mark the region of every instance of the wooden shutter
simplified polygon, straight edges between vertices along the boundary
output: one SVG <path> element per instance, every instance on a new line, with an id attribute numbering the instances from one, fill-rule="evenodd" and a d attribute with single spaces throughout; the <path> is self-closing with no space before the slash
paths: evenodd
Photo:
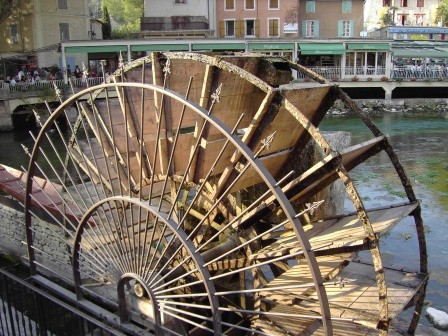
<path id="1" fill-rule="evenodd" d="M 337 35 L 338 37 L 342 37 L 343 33 L 343 20 L 338 20 L 337 27 Z"/>
<path id="2" fill-rule="evenodd" d="M 260 21 L 261 20 L 258 19 L 254 20 L 255 28 L 255 36 L 258 37 L 260 36 Z"/>
<path id="3" fill-rule="evenodd" d="M 306 12 L 309 13 L 315 13 L 315 1 L 313 0 L 307 0 L 306 3 Z"/>
<path id="4" fill-rule="evenodd" d="M 350 34 L 349 32 L 350 37 L 354 37 L 354 20 L 350 20 Z"/>
<path id="5" fill-rule="evenodd" d="M 245 24 L 244 20 L 236 20 L 235 23 L 235 35 L 236 37 L 240 37 L 244 36 L 245 32 Z"/>
<path id="6" fill-rule="evenodd" d="M 225 21 L 221 20 L 219 24 L 220 24 L 220 37 L 224 37 L 226 36 L 225 27 L 226 29 L 225 25 Z"/>
<path id="7" fill-rule="evenodd" d="M 302 23 L 302 30 L 301 34 L 302 32 L 301 36 L 305 38 L 306 36 L 307 38 L 306 33 L 306 20 L 303 20 Z"/>
<path id="8" fill-rule="evenodd" d="M 352 9 L 352 1 L 350 0 L 343 0 L 342 3 L 342 13 L 351 13 Z"/>
<path id="9" fill-rule="evenodd" d="M 319 25 L 319 20 L 315 20 L 314 23 L 314 37 L 318 37 L 320 36 Z"/>

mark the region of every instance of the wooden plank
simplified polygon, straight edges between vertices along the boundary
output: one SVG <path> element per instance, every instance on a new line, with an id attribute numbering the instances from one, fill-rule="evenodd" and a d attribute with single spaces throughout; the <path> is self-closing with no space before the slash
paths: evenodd
<path id="1" fill-rule="evenodd" d="M 325 286 L 330 305 L 332 316 L 353 319 L 358 323 L 375 328 L 378 322 L 379 296 L 375 276 L 375 272 L 372 265 L 352 262 L 340 273 L 339 278 L 349 281 L 342 286 L 338 283 L 332 284 L 328 284 Z M 402 311 L 415 295 L 420 287 L 426 279 L 426 277 L 415 272 L 410 273 L 399 270 L 385 269 L 389 315 L 390 318 L 394 318 L 398 313 Z M 302 302 L 301 305 L 312 310 L 317 311 L 319 306 L 315 302 L 317 296 L 313 294 L 310 298 L 310 301 Z"/>
<path id="2" fill-rule="evenodd" d="M 78 206 L 67 204 L 62 197 L 63 186 L 39 177 L 35 176 L 33 178 L 33 185 L 31 191 L 32 196 L 31 201 L 31 206 L 37 208 L 43 208 L 47 211 L 60 218 L 64 215 L 70 220 L 77 222 L 80 220 L 83 214 L 79 211 Z M 27 174 L 14 168 L 0 164 L 0 189 L 4 191 L 23 204 L 25 200 L 25 191 Z"/>
<path id="3" fill-rule="evenodd" d="M 294 306 L 277 305 L 268 312 L 279 315 L 275 316 L 265 316 L 261 315 L 258 319 L 255 319 L 252 325 L 259 328 L 263 331 L 273 335 L 277 335 L 281 336 L 286 335 L 299 335 L 304 336 L 306 335 L 325 336 L 321 321 L 316 313 L 300 307 Z M 333 329 L 333 335 L 338 336 L 368 336 L 378 335 L 378 331 L 376 329 L 367 327 L 350 321 L 332 321 Z M 293 316 L 281 316 L 281 314 L 316 316 L 316 319 Z"/>
<path id="4" fill-rule="evenodd" d="M 314 292 L 315 289 L 310 267 L 305 259 L 299 259 L 297 264 L 276 278 L 263 287 L 267 290 L 260 293 L 265 299 L 279 301 L 283 303 L 291 304 L 298 298 L 303 298 L 309 291 Z M 351 259 L 351 254 L 347 254 L 343 255 L 336 255 L 315 257 L 323 280 L 324 282 L 332 279 L 337 276 L 344 266 L 349 262 L 346 261 Z M 310 287 L 277 289 L 283 287 L 292 286 L 294 285 L 310 285 Z M 274 290 L 269 291 L 269 288 L 278 288 Z"/>
<path id="5" fill-rule="evenodd" d="M 342 165 L 349 170 L 353 168 L 367 159 L 380 151 L 386 139 L 382 136 L 351 147 L 343 151 L 340 155 L 333 153 L 324 158 L 298 177 L 281 188 L 291 202 L 301 203 L 305 202 L 308 198 L 327 186 L 338 178 L 336 169 L 339 165 L 339 158 L 341 158 Z M 261 217 L 266 215 L 269 210 L 263 204 L 247 214 L 241 219 L 240 224 L 246 223 L 255 222 Z M 275 197 L 271 196 L 265 200 L 265 204 L 276 203 Z M 234 187 L 231 191 L 237 191 L 239 188 L 244 187 L 244 183 L 242 182 Z M 278 166 L 273 166 L 278 169 L 289 157 L 285 157 L 283 161 L 280 160 L 277 162 Z M 275 176 L 276 170 L 269 170 Z"/>
<path id="6" fill-rule="evenodd" d="M 268 128 L 264 131 L 261 138 L 265 138 L 276 131 L 274 139 L 268 150 L 264 150 L 263 154 L 269 154 L 284 149 L 293 147 L 301 136 L 306 131 L 294 115 L 283 105 Z M 314 114 L 318 112 L 325 115 L 326 111 L 322 111 L 317 109 L 326 97 L 331 87 L 330 85 L 307 88 L 302 87 L 298 88 L 290 87 L 287 85 L 281 88 L 282 95 L 286 98 L 310 121 L 315 117 Z M 260 145 L 253 150 L 257 151 Z"/>
<path id="7" fill-rule="evenodd" d="M 295 202 L 302 203 L 333 182 L 338 179 L 338 175 L 335 169 L 338 156 L 334 154 L 330 154 L 283 188 L 290 201 Z M 380 152 L 386 142 L 385 136 L 381 136 L 348 148 L 341 152 L 341 164 L 348 172 L 352 169 L 369 158 Z"/>
<path id="8" fill-rule="evenodd" d="M 316 327 L 321 326 L 320 318 L 318 314 L 300 308 L 281 305 L 277 305 L 268 312 L 275 315 L 262 315 L 253 321 L 252 326 L 254 328 L 259 328 L 263 331 L 275 336 L 281 336 L 289 334 L 292 335 L 306 335 L 304 332 L 309 328 L 314 326 Z M 283 316 L 283 314 L 304 315 L 311 316 L 315 314 L 316 318 L 307 318 L 295 316 Z"/>
<path id="9" fill-rule="evenodd" d="M 361 223 L 356 214 L 351 214 L 330 219 L 318 221 L 304 227 L 307 236 L 312 246 L 313 247 L 330 244 L 327 248 L 331 249 L 357 246 L 364 248 L 364 241 L 367 236 Z M 372 224 L 373 229 L 375 233 L 380 235 L 385 233 L 394 225 L 410 214 L 418 205 L 418 203 L 407 203 L 402 205 L 376 209 L 371 210 L 367 210 L 367 214 Z M 251 259 L 262 259 L 276 257 L 300 251 L 302 248 L 299 244 L 295 234 L 291 234 L 275 241 L 274 243 L 252 255 Z M 326 251 L 322 247 L 318 252 Z"/>

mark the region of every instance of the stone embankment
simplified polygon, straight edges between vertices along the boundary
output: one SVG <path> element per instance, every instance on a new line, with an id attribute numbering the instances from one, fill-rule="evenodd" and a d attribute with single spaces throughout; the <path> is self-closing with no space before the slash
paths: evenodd
<path id="1" fill-rule="evenodd" d="M 371 116 L 379 116 L 390 113 L 395 113 L 409 117 L 416 116 L 439 117 L 448 118 L 448 99 L 436 99 L 432 98 L 430 99 L 406 99 L 384 100 L 355 100 L 365 113 Z M 332 109 L 330 109 L 329 114 L 334 115 L 348 115 L 352 112 L 345 108 L 344 103 L 337 100 Z"/>

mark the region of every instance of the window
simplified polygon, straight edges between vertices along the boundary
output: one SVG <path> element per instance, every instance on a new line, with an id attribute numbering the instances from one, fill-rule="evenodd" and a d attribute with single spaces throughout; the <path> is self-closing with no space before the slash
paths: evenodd
<path id="1" fill-rule="evenodd" d="M 177 4 L 186 4 L 187 2 L 187 0 L 174 0 L 174 3 Z"/>
<path id="2" fill-rule="evenodd" d="M 268 19 L 268 36 L 273 37 L 279 37 L 279 19 L 277 18 L 273 19 Z"/>
<path id="3" fill-rule="evenodd" d="M 235 35 L 235 21 L 233 20 L 226 20 L 225 23 L 225 36 L 228 37 L 234 37 Z"/>
<path id="4" fill-rule="evenodd" d="M 306 13 L 315 13 L 315 1 L 313 0 L 310 0 L 306 1 Z"/>
<path id="5" fill-rule="evenodd" d="M 390 7 L 391 5 L 391 0 L 383 0 L 383 7 Z"/>
<path id="6" fill-rule="evenodd" d="M 61 42 L 69 41 L 70 40 L 69 29 L 69 24 L 67 23 L 59 23 L 60 33 L 60 38 Z"/>
<path id="7" fill-rule="evenodd" d="M 421 7 L 420 8 L 424 7 L 424 0 L 417 0 L 417 7 Z"/>
<path id="8" fill-rule="evenodd" d="M 339 20 L 338 23 L 338 37 L 353 37 L 354 23 L 354 21 L 352 20 Z"/>
<path id="9" fill-rule="evenodd" d="M 350 0 L 343 0 L 342 3 L 342 13 L 351 13 L 352 9 L 352 1 Z"/>
<path id="10" fill-rule="evenodd" d="M 319 21 L 315 20 L 305 20 L 303 24 L 304 37 L 318 37 L 319 35 Z"/>
<path id="11" fill-rule="evenodd" d="M 403 26 L 407 23 L 407 14 L 397 14 L 397 24 Z"/>
<path id="12" fill-rule="evenodd" d="M 268 3 L 268 9 L 279 9 L 279 0 L 269 0 Z"/>
<path id="13" fill-rule="evenodd" d="M 401 7 L 407 7 L 408 5 L 407 4 L 407 0 L 400 0 L 400 3 Z"/>
<path id="14" fill-rule="evenodd" d="M 245 0 L 245 9 L 248 10 L 254 10 L 255 8 L 255 0 Z"/>
<path id="15" fill-rule="evenodd" d="M 415 21 L 416 25 L 422 26 L 424 21 L 424 15 L 426 14 L 415 14 Z"/>
<path id="16" fill-rule="evenodd" d="M 68 9 L 67 2 L 67 0 L 58 0 L 58 9 Z"/>
<path id="17" fill-rule="evenodd" d="M 11 25 L 10 26 L 10 32 L 11 40 L 11 44 L 18 44 L 19 42 L 18 26 L 17 24 L 13 24 Z"/>
<path id="18" fill-rule="evenodd" d="M 225 0 L 225 10 L 230 11 L 230 10 L 234 11 L 235 9 L 235 0 Z"/>
<path id="19" fill-rule="evenodd" d="M 245 20 L 245 36 L 255 36 L 255 20 L 253 19 L 247 19 L 249 20 Z"/>

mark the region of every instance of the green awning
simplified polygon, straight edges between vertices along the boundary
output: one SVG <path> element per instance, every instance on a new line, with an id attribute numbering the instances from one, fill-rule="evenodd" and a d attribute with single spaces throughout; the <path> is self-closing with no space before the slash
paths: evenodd
<path id="1" fill-rule="evenodd" d="M 343 43 L 299 43 L 300 51 L 300 55 L 344 55 L 345 49 Z"/>
<path id="2" fill-rule="evenodd" d="M 249 42 L 248 46 L 248 50 L 250 51 L 271 50 L 293 51 L 294 49 L 294 43 L 251 43 Z"/>
<path id="3" fill-rule="evenodd" d="M 347 49 L 350 50 L 363 50 L 361 51 L 370 50 L 376 50 L 389 51 L 390 49 L 390 44 L 388 43 L 370 43 L 366 42 L 368 43 L 347 43 Z"/>
<path id="4" fill-rule="evenodd" d="M 244 51 L 245 49 L 245 44 L 243 43 L 196 43 L 192 44 L 192 50 L 195 51 L 210 50 L 215 51 L 213 50 L 228 51 Z"/>
<path id="5" fill-rule="evenodd" d="M 148 44 L 144 45 L 131 45 L 131 51 L 141 52 L 142 51 L 150 51 L 148 52 L 157 51 L 186 51 L 190 50 L 188 44 Z"/>
<path id="6" fill-rule="evenodd" d="M 65 52 L 68 53 L 89 53 L 110 52 L 127 52 L 127 46 L 125 45 L 99 45 L 97 46 L 87 46 L 69 47 L 65 47 Z"/>
<path id="7" fill-rule="evenodd" d="M 395 48 L 397 49 L 392 49 L 393 54 L 395 58 L 399 57 L 406 58 L 448 58 L 448 50 L 442 50 L 442 47 L 440 50 L 431 48 Z"/>

